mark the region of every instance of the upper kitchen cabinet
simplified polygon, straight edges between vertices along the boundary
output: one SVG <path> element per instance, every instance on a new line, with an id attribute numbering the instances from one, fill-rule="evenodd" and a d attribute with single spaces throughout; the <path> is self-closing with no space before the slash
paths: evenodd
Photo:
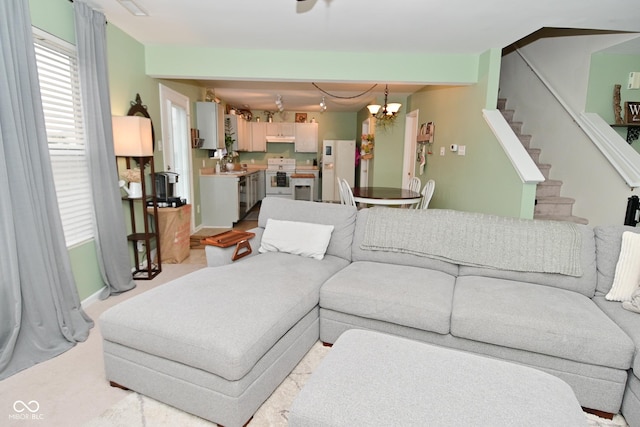
<path id="1" fill-rule="evenodd" d="M 266 141 L 266 122 L 250 122 L 250 136 L 251 146 L 249 151 L 256 152 L 267 152 Z"/>
<path id="2" fill-rule="evenodd" d="M 200 137 L 204 139 L 203 145 L 199 148 L 212 150 L 220 148 L 224 148 L 224 116 L 219 105 L 214 102 L 196 102 L 196 119 Z"/>
<path id="3" fill-rule="evenodd" d="M 310 153 L 317 153 L 318 149 L 318 123 L 295 123 L 295 152 Z"/>
<path id="4" fill-rule="evenodd" d="M 249 124 L 244 118 L 245 117 L 239 115 L 227 114 L 224 119 L 229 123 L 229 130 L 234 141 L 233 150 L 238 151 L 251 151 L 251 140 Z"/>
<path id="5" fill-rule="evenodd" d="M 281 122 L 277 123 L 273 122 L 267 122 L 266 125 L 266 138 L 268 142 L 279 142 L 290 143 L 294 142 L 295 134 L 295 130 L 294 123 Z"/>

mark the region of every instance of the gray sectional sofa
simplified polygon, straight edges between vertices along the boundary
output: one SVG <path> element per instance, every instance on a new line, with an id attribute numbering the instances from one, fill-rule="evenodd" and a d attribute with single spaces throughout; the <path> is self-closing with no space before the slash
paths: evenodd
<path id="1" fill-rule="evenodd" d="M 251 239 L 252 255 L 231 263 L 232 248 L 206 247 L 208 267 L 117 305 L 100 317 L 108 380 L 225 426 L 243 426 L 318 339 L 331 344 L 346 330 L 356 328 L 374 330 L 528 365 L 560 377 L 571 386 L 582 406 L 610 413 L 622 412 L 631 427 L 640 427 L 640 381 L 634 372 L 640 372 L 640 315 L 622 309 L 621 304 L 604 298 L 612 284 L 623 231 L 636 229 L 621 226 L 601 227 L 576 226 L 565 240 L 552 229 L 550 239 L 534 230 L 520 238 L 501 242 L 502 229 L 518 231 L 534 222 L 505 219 L 506 224 L 485 222 L 499 217 L 450 211 L 433 211 L 427 217 L 424 211 L 361 209 L 339 205 L 266 198 L 262 204 L 255 238 Z M 259 252 L 268 219 L 330 225 L 334 226 L 323 260 L 281 252 Z M 466 249 L 447 257 L 420 252 L 426 240 L 446 242 L 444 250 Z M 533 266 L 520 262 L 539 259 L 545 262 Z M 420 228 L 420 221 L 433 221 L 434 226 Z M 555 262 L 567 252 L 573 253 L 565 262 Z M 465 261 L 452 262 L 457 256 Z"/>

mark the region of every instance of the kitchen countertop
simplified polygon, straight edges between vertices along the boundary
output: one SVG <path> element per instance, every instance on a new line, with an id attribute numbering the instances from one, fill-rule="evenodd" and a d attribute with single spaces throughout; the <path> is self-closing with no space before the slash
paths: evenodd
<path id="1" fill-rule="evenodd" d="M 231 172 L 222 172 L 218 174 L 215 173 L 215 168 L 200 168 L 200 176 L 230 177 L 235 177 L 246 176 L 252 173 L 264 170 L 266 170 L 266 165 L 247 164 L 246 169 L 239 170 Z M 311 172 L 319 170 L 317 166 L 309 165 L 296 165 L 296 171 L 311 171 Z"/>

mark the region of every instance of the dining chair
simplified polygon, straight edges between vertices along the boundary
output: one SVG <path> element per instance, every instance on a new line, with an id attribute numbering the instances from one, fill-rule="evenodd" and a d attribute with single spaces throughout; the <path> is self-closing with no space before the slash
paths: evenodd
<path id="1" fill-rule="evenodd" d="M 412 177 L 409 182 L 408 189 L 408 190 L 413 191 L 417 193 L 419 193 L 422 185 L 420 179 L 416 177 Z"/>
<path id="2" fill-rule="evenodd" d="M 420 203 L 416 205 L 418 209 L 428 209 L 429 204 L 432 197 L 434 193 L 435 187 L 435 182 L 433 179 L 429 179 L 425 185 L 422 191 L 422 198 Z"/>
<path id="3" fill-rule="evenodd" d="M 416 177 L 412 177 L 409 182 L 407 189 L 414 192 L 419 193 L 420 193 L 421 183 L 420 179 Z M 422 200 L 421 198 L 420 202 L 412 204 L 413 205 L 404 205 L 401 207 L 406 208 L 412 208 L 417 209 L 420 205 Z"/>
<path id="4" fill-rule="evenodd" d="M 357 206 L 353 197 L 353 193 L 349 184 L 347 180 L 345 179 L 338 178 L 338 180 L 340 191 L 341 203 L 347 205 L 356 207 Z"/>

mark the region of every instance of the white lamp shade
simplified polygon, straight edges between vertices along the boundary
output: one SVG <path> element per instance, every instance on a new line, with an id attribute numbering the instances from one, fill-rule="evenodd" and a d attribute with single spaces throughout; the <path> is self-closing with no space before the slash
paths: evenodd
<path id="1" fill-rule="evenodd" d="M 401 104 L 399 103 L 389 103 L 387 106 L 387 110 L 388 114 L 394 114 L 398 112 L 401 106 Z"/>
<path id="2" fill-rule="evenodd" d="M 151 119 L 139 116 L 112 116 L 114 147 L 115 156 L 130 157 L 138 157 L 153 156 L 151 124 Z"/>
<path id="3" fill-rule="evenodd" d="M 373 104 L 372 105 L 368 105 L 367 107 L 372 115 L 376 115 L 380 109 L 381 107 L 381 105 Z"/>

